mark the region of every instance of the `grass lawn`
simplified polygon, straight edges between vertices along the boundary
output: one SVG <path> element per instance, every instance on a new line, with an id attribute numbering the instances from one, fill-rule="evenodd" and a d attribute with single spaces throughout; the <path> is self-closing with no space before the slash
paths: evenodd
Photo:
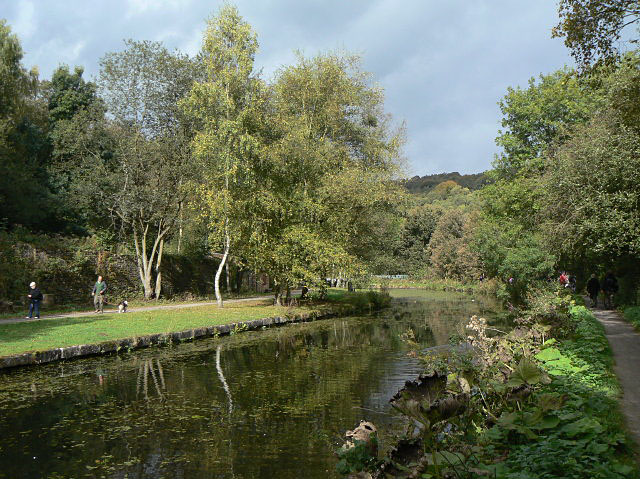
<path id="1" fill-rule="evenodd" d="M 159 333 L 177 332 L 196 328 L 278 316 L 306 313 L 314 311 L 339 310 L 347 306 L 349 311 L 371 311 L 388 305 L 389 297 L 373 291 L 349 293 L 344 290 L 330 289 L 325 300 L 296 307 L 277 307 L 272 305 L 272 298 L 247 302 L 229 303 L 221 309 L 214 305 L 158 310 L 131 312 L 125 314 L 109 313 L 69 318 L 44 318 L 37 321 L 5 324 L 0 324 L 0 356 L 4 356 L 76 345 L 94 344 L 110 340 L 121 339 Z"/>
<path id="2" fill-rule="evenodd" d="M 302 307 L 292 308 L 271 306 L 272 300 L 229 304 L 220 310 L 216 305 L 178 309 L 132 312 L 124 314 L 110 313 L 74 318 L 42 319 L 38 321 L 0 325 L 0 356 L 85 344 L 92 344 L 110 340 L 160 333 L 179 331 L 195 328 L 312 311 L 312 307 Z"/>

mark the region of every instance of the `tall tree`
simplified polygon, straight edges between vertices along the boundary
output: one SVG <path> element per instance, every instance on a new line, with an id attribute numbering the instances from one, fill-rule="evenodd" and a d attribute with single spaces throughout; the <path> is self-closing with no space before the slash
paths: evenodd
<path id="1" fill-rule="evenodd" d="M 283 69 L 277 73 L 268 112 L 269 128 L 264 142 L 266 146 L 254 168 L 260 191 L 251 206 L 253 217 L 249 238 L 250 252 L 246 255 L 256 268 L 268 272 L 275 284 L 277 303 L 281 293 L 298 282 L 317 283 L 327 275 L 356 274 L 375 258 L 383 231 L 377 227 L 379 215 L 393 210 L 398 199 L 400 186 L 392 180 L 398 169 L 399 150 L 402 143 L 402 131 L 392 129 L 390 120 L 383 110 L 383 96 L 380 89 L 370 83 L 368 75 L 361 71 L 357 57 L 328 54 L 309 59 L 300 57 L 297 64 Z"/>
<path id="2" fill-rule="evenodd" d="M 571 139 L 557 151 L 545 178 L 545 203 L 544 208 L 546 233 L 566 255 L 589 258 L 596 263 L 611 264 L 618 258 L 635 258 L 634 265 L 640 255 L 640 197 L 638 187 L 640 180 L 640 110 L 637 98 L 640 81 L 640 57 L 637 53 L 628 55 L 620 67 L 604 82 L 607 94 L 607 107 L 597 112 L 590 121 L 577 129 Z"/>
<path id="3" fill-rule="evenodd" d="M 46 163 L 48 154 L 46 110 L 38 94 L 38 86 L 37 71 L 27 72 L 22 63 L 23 52 L 19 41 L 4 20 L 0 20 L 0 221 L 6 221 L 10 225 L 20 224 L 38 229 L 55 229 L 50 200 L 50 191 L 46 174 Z"/>
<path id="4" fill-rule="evenodd" d="M 114 115 L 117 151 L 119 163 L 115 178 L 121 178 L 109 206 L 119 223 L 132 233 L 141 281 L 147 298 L 154 293 L 157 300 L 161 292 L 161 264 L 165 241 L 174 231 L 178 222 L 180 209 L 185 197 L 183 185 L 192 174 L 189 124 L 178 105 L 179 101 L 187 95 L 197 75 L 197 68 L 188 56 L 175 52 L 170 52 L 159 42 L 143 42 L 127 41 L 125 51 L 106 54 L 101 61 L 100 84 L 109 112 Z"/>
<path id="5" fill-rule="evenodd" d="M 82 213 L 78 199 L 73 193 L 72 189 L 73 177 L 77 168 L 74 162 L 78 160 L 83 161 L 81 157 L 71 155 L 63 145 L 68 144 L 64 137 L 71 130 L 75 130 L 76 122 L 83 123 L 89 111 L 92 117 L 104 119 L 105 107 L 97 92 L 97 87 L 95 83 L 83 80 L 83 68 L 76 66 L 72 73 L 67 65 L 61 65 L 54 72 L 50 81 L 42 82 L 43 95 L 47 102 L 48 116 L 48 139 L 51 145 L 51 158 L 47 171 L 58 205 L 57 216 L 65 222 L 67 231 L 80 232 L 86 232 L 87 220 Z M 88 132 L 72 131 L 76 135 L 84 136 Z M 83 128 L 88 125 L 84 123 Z"/>
<path id="6" fill-rule="evenodd" d="M 63 123 L 56 148 L 61 155 L 77 155 L 73 189 L 96 225 L 101 225 L 106 217 L 110 223 L 110 227 L 132 239 L 145 298 L 161 295 L 161 264 L 165 242 L 175 230 L 185 193 L 183 187 L 192 173 L 190 141 L 190 127 L 178 106 L 178 101 L 188 93 L 198 70 L 188 56 L 170 52 L 161 43 L 126 41 L 126 50 L 106 54 L 101 61 L 99 84 L 109 114 L 106 118 L 97 104 L 74 115 L 73 121 Z"/>
<path id="7" fill-rule="evenodd" d="M 541 75 L 538 81 L 531 77 L 527 88 L 509 88 L 507 94 L 499 103 L 503 115 L 502 128 L 495 142 L 503 150 L 493 164 L 495 169 L 494 176 L 512 178 L 525 167 L 533 167 L 534 171 L 545 163 L 539 161 L 553 145 L 568 138 L 572 127 L 577 124 L 584 123 L 602 102 L 601 97 L 591 84 L 583 79 L 578 78 L 574 71 L 564 69 L 547 75 Z"/>
<path id="8" fill-rule="evenodd" d="M 440 217 L 431 237 L 428 248 L 430 255 L 430 262 L 432 270 L 437 276 L 448 279 L 467 280 L 476 278 L 478 274 L 478 259 L 471 247 L 471 232 L 475 226 L 474 216 L 459 209 L 452 209 L 447 211 Z"/>
<path id="9" fill-rule="evenodd" d="M 194 151 L 202 165 L 204 178 L 202 192 L 202 198 L 206 203 L 211 220 L 211 227 L 214 237 L 221 238 L 222 248 L 221 260 L 215 275 L 215 293 L 219 307 L 224 306 L 220 290 L 220 278 L 236 236 L 231 233 L 241 226 L 238 221 L 244 210 L 240 203 L 247 200 L 251 190 L 251 173 L 248 162 L 260 145 L 253 133 L 255 112 L 259 108 L 261 83 L 254 69 L 254 59 L 258 46 L 256 36 L 249 24 L 242 19 L 236 7 L 225 4 L 216 15 L 208 20 L 200 58 L 206 72 L 206 78 L 194 84 L 189 96 L 183 103 L 184 110 L 196 122 L 198 130 L 193 142 Z"/>
<path id="10" fill-rule="evenodd" d="M 50 124 L 54 125 L 59 121 L 72 119 L 77 113 L 88 108 L 95 103 L 99 101 L 96 84 L 83 78 L 84 69 L 77 65 L 72 73 L 67 65 L 61 65 L 54 72 L 50 81 L 44 82 L 43 89 L 47 98 Z"/>

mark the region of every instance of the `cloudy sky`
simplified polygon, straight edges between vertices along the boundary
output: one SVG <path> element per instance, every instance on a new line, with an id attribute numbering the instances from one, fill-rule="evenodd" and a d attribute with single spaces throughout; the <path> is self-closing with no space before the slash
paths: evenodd
<path id="1" fill-rule="evenodd" d="M 500 113 L 497 103 L 509 86 L 525 85 L 529 77 L 573 64 L 561 40 L 550 38 L 550 30 L 557 22 L 557 2 L 553 0 L 236 0 L 235 5 L 258 33 L 260 48 L 257 64 L 267 78 L 280 66 L 294 61 L 293 50 L 298 49 L 309 55 L 333 49 L 348 50 L 362 55 L 365 68 L 386 91 L 386 107 L 396 120 L 406 122 L 408 138 L 405 152 L 412 176 L 454 171 L 472 173 L 487 170 L 497 149 L 493 141 L 500 126 Z M 206 18 L 219 9 L 219 0 L 0 0 L 0 18 L 5 18 L 19 38 L 26 53 L 23 62 L 27 68 L 37 65 L 42 77 L 48 78 L 58 64 L 82 65 L 89 79 L 97 74 L 99 58 L 106 52 L 121 49 L 125 38 L 163 41 L 167 46 L 192 54 L 198 51 Z"/>

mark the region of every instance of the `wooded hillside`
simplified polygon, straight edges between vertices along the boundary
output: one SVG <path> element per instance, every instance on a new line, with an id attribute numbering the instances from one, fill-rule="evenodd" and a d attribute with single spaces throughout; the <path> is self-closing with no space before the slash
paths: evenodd
<path id="1" fill-rule="evenodd" d="M 426 175 L 421 177 L 417 175 L 405 181 L 404 185 L 410 193 L 427 193 L 444 181 L 454 181 L 461 186 L 473 190 L 477 190 L 489 182 L 488 177 L 484 172 L 473 174 L 467 174 L 463 175 L 458 172 L 445 173 Z"/>

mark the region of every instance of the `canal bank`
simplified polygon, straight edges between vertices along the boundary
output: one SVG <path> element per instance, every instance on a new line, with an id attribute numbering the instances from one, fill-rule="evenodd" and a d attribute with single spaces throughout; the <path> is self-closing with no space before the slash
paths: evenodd
<path id="1" fill-rule="evenodd" d="M 640 477 L 633 438 L 635 417 L 627 411 L 633 404 L 625 404 L 626 422 L 619 404 L 622 389 L 613 369 L 614 363 L 611 347 L 619 355 L 621 350 L 610 330 L 607 334 L 592 312 L 568 296 L 539 292 L 540 298 L 531 310 L 519 312 L 513 331 L 490 335 L 491 327 L 479 317 L 473 317 L 465 327 L 472 350 L 433 355 L 415 352 L 423 360 L 425 372 L 417 381 L 407 383 L 393 398 L 392 405 L 404 415 L 411 425 L 389 453 L 380 462 L 375 456 L 363 460 L 363 447 L 340 449 L 340 470 L 346 474 L 361 472 L 348 477 L 376 478 L 451 477 L 534 477 L 628 479 Z M 621 376 L 623 385 L 630 379 Z"/>
<path id="2" fill-rule="evenodd" d="M 150 348 L 41 365 L 36 368 L 14 368 L 0 374 L 0 430 L 4 431 L 0 447 L 0 478 L 27 477 L 128 477 L 132 479 L 186 477 L 201 479 L 212 477 L 244 479 L 263 477 L 298 479 L 302 473 L 309 479 L 337 478 L 335 450 L 344 430 L 351 429 L 363 418 L 383 427 L 381 446 L 389 445 L 405 425 L 390 407 L 388 401 L 407 380 L 416 377 L 423 368 L 418 360 L 407 355 L 407 335 L 423 347 L 445 344 L 452 334 L 460 334 L 464 323 L 474 314 L 490 316 L 493 305 L 464 295 L 412 291 L 392 292 L 393 304 L 381 312 L 309 322 L 290 323 L 277 328 L 209 338 L 157 348 Z"/>
<path id="3" fill-rule="evenodd" d="M 313 312 L 311 313 L 273 317 L 213 326 L 196 328 L 174 332 L 162 333 L 132 337 L 92 344 L 71 346 L 0 357 L 0 369 L 44 364 L 56 361 L 75 359 L 90 356 L 115 353 L 125 350 L 130 351 L 143 348 L 166 345 L 210 337 L 220 336 L 247 331 L 254 331 L 260 329 L 292 323 L 311 321 L 338 316 L 338 312 L 329 312 L 323 313 Z"/>
<path id="4" fill-rule="evenodd" d="M 5 341 L 0 346 L 0 369 L 41 364 L 96 355 L 176 343 L 293 323 L 377 310 L 389 303 L 387 295 L 377 292 L 349 292 L 332 290 L 323 302 L 306 302 L 299 306 L 283 307 L 245 304 L 241 306 L 236 303 L 232 306 L 222 309 L 215 306 L 175 308 L 165 307 L 163 311 L 153 310 L 125 314 L 97 315 L 88 318 L 77 316 L 33 322 L 11 323 L 0 325 L 0 335 Z M 12 345 L 6 338 L 16 337 Z M 6 354 L 13 349 L 16 354 Z"/>

